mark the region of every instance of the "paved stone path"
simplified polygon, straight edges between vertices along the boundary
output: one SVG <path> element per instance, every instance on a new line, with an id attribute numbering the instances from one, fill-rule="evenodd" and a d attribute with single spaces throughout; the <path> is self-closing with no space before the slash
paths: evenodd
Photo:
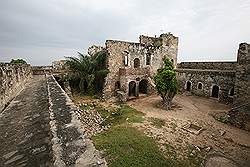
<path id="1" fill-rule="evenodd" d="M 45 77 L 43 76 L 34 76 L 28 83 L 26 87 L 10 104 L 0 115 L 0 166 L 3 167 L 15 166 L 19 167 L 24 166 L 42 166 L 106 166 L 106 162 L 95 149 L 91 141 L 85 137 L 81 124 L 78 118 L 78 110 L 71 101 L 52 76 Z"/>

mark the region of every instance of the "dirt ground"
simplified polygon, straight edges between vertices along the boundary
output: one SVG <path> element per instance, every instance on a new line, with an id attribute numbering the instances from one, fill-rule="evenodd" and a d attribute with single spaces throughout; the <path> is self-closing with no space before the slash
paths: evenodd
<path id="1" fill-rule="evenodd" d="M 149 119 L 146 119 L 143 124 L 134 125 L 139 128 L 143 129 L 147 135 L 156 138 L 162 150 L 169 152 L 170 147 L 176 154 L 177 158 L 184 158 L 188 156 L 194 156 L 203 158 L 202 164 L 207 167 L 213 166 L 214 167 L 221 165 L 222 166 L 250 166 L 250 132 L 225 124 L 216 120 L 213 115 L 226 112 L 230 109 L 229 105 L 222 104 L 217 102 L 216 99 L 182 95 L 177 95 L 173 101 L 175 105 L 172 110 L 166 111 L 157 106 L 162 99 L 158 96 L 150 96 L 128 101 L 128 105 L 146 114 L 146 118 L 152 117 L 166 120 L 165 121 L 165 125 L 161 128 L 153 126 Z M 190 124 L 194 125 L 190 129 Z"/>

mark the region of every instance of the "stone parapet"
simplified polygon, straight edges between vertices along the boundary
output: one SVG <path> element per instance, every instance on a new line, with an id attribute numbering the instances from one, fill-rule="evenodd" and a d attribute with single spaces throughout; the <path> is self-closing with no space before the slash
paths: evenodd
<path id="1" fill-rule="evenodd" d="M 22 89 L 23 89 L 24 85 L 28 78 L 30 78 L 31 74 L 31 66 L 29 65 L 20 65 L 5 63 L 0 63 L 0 111 L 2 111 L 9 102 L 10 101 L 18 94 L 19 94 Z"/>
<path id="2" fill-rule="evenodd" d="M 235 70 L 237 64 L 236 60 L 235 62 L 182 62 L 177 65 L 177 68 L 184 69 L 204 69 L 221 70 Z"/>

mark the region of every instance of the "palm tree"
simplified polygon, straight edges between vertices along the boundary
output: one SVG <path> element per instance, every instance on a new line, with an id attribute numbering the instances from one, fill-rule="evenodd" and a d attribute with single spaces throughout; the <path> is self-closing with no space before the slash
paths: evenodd
<path id="1" fill-rule="evenodd" d="M 100 84 L 101 80 L 102 82 L 106 76 L 108 72 L 106 68 L 106 52 L 104 51 L 100 51 L 93 56 L 85 55 L 79 52 L 78 53 L 79 58 L 75 57 L 66 57 L 67 59 L 67 65 L 69 66 L 70 70 L 70 77 L 75 79 L 79 79 L 79 88 L 82 94 L 86 89 L 88 94 L 93 95 L 93 93 L 95 93 L 95 89 L 97 84 Z M 98 90 L 96 90 L 96 91 L 100 91 Z"/>

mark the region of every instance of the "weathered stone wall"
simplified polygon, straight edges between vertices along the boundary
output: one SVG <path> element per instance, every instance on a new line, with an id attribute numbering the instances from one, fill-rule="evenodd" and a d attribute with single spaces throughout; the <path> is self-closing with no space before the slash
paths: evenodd
<path id="1" fill-rule="evenodd" d="M 238 55 L 238 64 L 236 68 L 236 72 L 235 89 L 234 101 L 233 106 L 234 110 L 247 113 L 250 117 L 250 44 L 245 43 L 241 43 L 239 46 Z"/>
<path id="2" fill-rule="evenodd" d="M 177 78 L 179 82 L 179 86 L 181 91 L 185 91 L 187 88 L 187 81 L 191 81 L 191 88 L 190 92 L 196 95 L 211 97 L 212 93 L 212 89 L 213 85 L 219 86 L 219 94 L 218 101 L 229 103 L 228 102 L 233 103 L 234 108 L 241 108 L 245 111 L 244 106 L 249 106 L 249 102 L 250 82 L 249 83 L 250 77 L 249 54 L 250 50 L 249 44 L 241 43 L 238 51 L 237 62 L 183 62 L 177 65 L 177 69 L 178 75 L 177 73 Z M 198 89 L 198 85 L 200 82 L 202 85 L 202 89 Z"/>
<path id="3" fill-rule="evenodd" d="M 233 87 L 234 89 L 235 77 L 235 73 L 234 71 L 212 70 L 207 69 L 209 70 L 202 69 L 204 70 L 194 69 L 179 69 L 178 67 L 177 72 L 177 78 L 179 83 L 179 87 L 181 92 L 185 91 L 187 88 L 187 82 L 190 81 L 191 83 L 191 87 L 190 92 L 196 95 L 201 96 L 210 97 L 212 94 L 212 87 L 215 85 L 219 86 L 219 95 L 218 100 L 221 102 L 229 103 L 233 102 L 233 96 L 230 96 L 230 91 Z M 202 88 L 200 90 L 198 87 L 199 82 L 200 83 L 202 84 Z"/>
<path id="4" fill-rule="evenodd" d="M 98 52 L 105 50 L 105 48 L 101 46 L 99 46 L 93 45 L 89 47 L 88 50 L 88 54 L 91 56 L 93 56 Z"/>
<path id="5" fill-rule="evenodd" d="M 154 37 L 140 36 L 140 43 L 127 42 L 123 41 L 107 40 L 106 43 L 106 49 L 108 54 L 107 61 L 107 65 L 110 72 L 105 80 L 104 94 L 104 98 L 108 99 L 115 95 L 116 90 L 115 85 L 118 81 L 121 86 L 121 90 L 128 94 L 129 87 L 128 89 L 129 82 L 133 81 L 136 82 L 138 88 L 138 86 L 140 81 L 144 79 L 148 81 L 148 77 L 152 77 L 157 71 L 157 69 L 161 68 L 163 64 L 163 59 L 167 57 L 173 60 L 174 64 L 176 64 L 177 60 L 178 42 L 178 38 L 173 36 L 172 34 L 162 34 L 159 38 Z M 148 83 L 148 93 L 153 93 L 153 88 Z M 136 68 L 134 64 L 135 59 L 139 59 L 139 67 Z M 128 61 L 126 65 L 125 64 L 126 56 Z M 147 63 L 147 58 L 150 63 Z"/>
<path id="6" fill-rule="evenodd" d="M 235 70 L 237 63 L 238 62 L 182 62 L 178 64 L 177 68 L 188 69 L 203 69 L 220 70 Z"/>
<path id="7" fill-rule="evenodd" d="M 2 111 L 8 103 L 11 100 L 23 89 L 24 85 L 28 78 L 32 75 L 31 66 L 29 65 L 16 65 L 5 63 L 0 63 L 0 111 Z"/>
<path id="8" fill-rule="evenodd" d="M 32 66 L 32 71 L 33 75 L 38 75 L 51 74 L 53 69 L 52 66 Z"/>
<path id="9" fill-rule="evenodd" d="M 239 46 L 237 57 L 238 61 L 237 65 L 235 69 L 235 85 L 234 87 L 235 91 L 232 109 L 229 112 L 229 123 L 230 123 L 240 128 L 250 131 L 250 44 L 245 43 L 241 43 Z"/>

